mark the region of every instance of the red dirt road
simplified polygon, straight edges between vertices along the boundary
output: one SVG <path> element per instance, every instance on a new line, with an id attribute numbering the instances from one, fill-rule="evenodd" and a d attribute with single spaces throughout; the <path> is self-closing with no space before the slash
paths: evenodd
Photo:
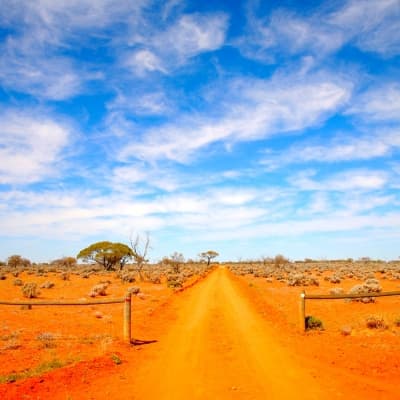
<path id="1" fill-rule="evenodd" d="M 370 370 L 376 370 L 379 365 L 369 357 L 372 353 L 368 346 L 354 347 L 357 337 L 344 338 L 337 334 L 300 334 L 283 321 L 274 307 L 275 302 L 282 301 L 278 296 L 272 303 L 264 303 L 265 295 L 259 296 L 257 286 L 248 284 L 245 279 L 235 276 L 225 268 L 218 268 L 207 277 L 192 287 L 170 298 L 148 314 L 135 314 L 140 303 L 134 302 L 133 334 L 135 338 L 148 339 L 151 343 L 140 346 L 131 346 L 118 342 L 112 349 L 123 361 L 119 366 L 111 360 L 110 354 L 90 361 L 81 362 L 38 377 L 0 386 L 0 398 L 7 400 L 25 399 L 30 400 L 139 400 L 222 399 L 226 400 L 291 399 L 335 399 L 352 398 L 399 399 L 396 373 L 398 366 L 393 351 L 383 352 L 388 369 L 379 379 Z M 390 343 L 397 343 L 397 337 L 393 336 L 385 345 L 391 347 Z M 349 360 L 354 360 L 365 366 L 360 369 Z"/>
<path id="2" fill-rule="evenodd" d="M 131 398 L 144 399 L 321 399 L 320 391 L 312 377 L 298 365 L 295 364 L 290 354 L 275 341 L 273 331 L 236 289 L 227 271 L 221 267 L 199 285 L 193 289 L 179 313 L 178 318 L 163 341 L 163 346 L 156 359 L 136 374 L 135 395 Z M 303 392 L 299 388 L 307 388 Z"/>

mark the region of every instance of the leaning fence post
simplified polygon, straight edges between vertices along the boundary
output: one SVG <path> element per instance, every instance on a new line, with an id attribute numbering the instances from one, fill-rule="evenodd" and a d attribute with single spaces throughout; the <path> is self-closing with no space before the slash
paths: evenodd
<path id="1" fill-rule="evenodd" d="M 306 328 L 305 313 L 305 295 L 306 297 L 305 291 L 302 291 L 300 295 L 300 303 L 299 314 L 300 330 L 304 332 Z"/>
<path id="2" fill-rule="evenodd" d="M 129 344 L 131 341 L 131 300 L 132 296 L 130 292 L 127 292 L 124 303 L 124 340 L 128 342 Z"/>

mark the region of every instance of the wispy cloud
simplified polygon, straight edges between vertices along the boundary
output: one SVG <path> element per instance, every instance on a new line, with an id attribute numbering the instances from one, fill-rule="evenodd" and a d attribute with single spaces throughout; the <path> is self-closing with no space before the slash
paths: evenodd
<path id="1" fill-rule="evenodd" d="M 146 34 L 135 37 L 130 49 L 127 50 L 122 57 L 122 65 L 139 76 L 143 76 L 147 73 L 158 72 L 164 74 L 168 74 L 189 62 L 191 58 L 203 53 L 214 51 L 224 45 L 228 23 L 228 19 L 226 15 L 221 13 L 213 14 L 185 14 L 178 17 L 173 23 L 148 26 Z"/>
<path id="2" fill-rule="evenodd" d="M 346 162 L 365 160 L 384 157 L 389 155 L 400 147 L 400 130 L 394 129 L 381 128 L 378 133 L 364 134 L 354 135 L 352 132 L 347 134 L 343 133 L 327 140 L 321 138 L 312 142 L 308 141 L 300 141 L 290 146 L 283 152 L 275 152 L 267 150 L 259 163 L 266 166 L 271 170 L 284 167 L 291 164 L 323 163 Z"/>
<path id="3" fill-rule="evenodd" d="M 346 35 L 348 40 L 352 42 L 362 50 L 374 52 L 386 57 L 393 56 L 400 53 L 400 39 L 398 33 L 400 26 L 400 4 L 398 0 L 382 0 L 378 2 L 371 0 L 348 0 L 345 5 L 331 16 L 330 22 L 342 30 Z"/>
<path id="4" fill-rule="evenodd" d="M 244 54 L 252 58 L 276 63 L 283 55 L 302 55 L 307 54 L 322 58 L 337 51 L 346 45 L 353 45 L 364 51 L 377 53 L 384 57 L 391 57 L 400 53 L 400 39 L 397 33 L 400 28 L 400 6 L 398 0 L 384 0 L 377 2 L 373 0 L 349 0 L 338 4 L 337 8 L 333 11 L 327 11 L 327 6 L 312 10 L 307 14 L 299 15 L 284 9 L 279 9 L 267 17 L 259 16 L 257 10 L 250 8 L 248 14 L 248 26 L 245 38 L 238 41 L 239 47 Z M 249 34 L 252 40 L 247 40 Z"/>
<path id="5" fill-rule="evenodd" d="M 289 178 L 289 180 L 292 185 L 300 190 L 311 191 L 316 191 L 320 190 L 325 191 L 348 191 L 363 190 L 367 191 L 376 190 L 384 188 L 388 181 L 388 175 L 385 171 L 363 170 L 346 170 L 332 175 L 328 177 L 318 179 L 317 172 L 313 170 L 308 170 L 306 171 L 302 171 Z"/>
<path id="6" fill-rule="evenodd" d="M 362 93 L 354 99 L 354 103 L 347 111 L 348 114 L 356 116 L 368 122 L 400 122 L 400 84 L 396 82 L 397 83 L 388 83 L 378 87 L 374 87 Z"/>
<path id="7" fill-rule="evenodd" d="M 145 160 L 167 159 L 185 163 L 199 151 L 214 143 L 231 143 L 261 139 L 276 134 L 298 131 L 316 125 L 329 115 L 334 112 L 348 100 L 351 92 L 351 85 L 332 76 L 312 77 L 297 80 L 296 76 L 279 75 L 269 81 L 252 80 L 228 82 L 222 101 L 223 106 L 219 117 L 214 118 L 198 116 L 183 116 L 175 123 L 169 123 L 147 132 L 140 141 L 132 141 L 120 152 L 120 159 L 125 160 L 135 157 Z"/>
<path id="8" fill-rule="evenodd" d="M 39 181 L 46 177 L 56 175 L 57 171 L 56 167 L 62 157 L 62 152 L 72 138 L 71 130 L 68 124 L 56 121 L 50 117 L 43 116 L 39 116 L 35 113 L 20 111 L 10 109 L 0 113 L 0 183 L 4 184 L 9 183 L 29 183 Z"/>

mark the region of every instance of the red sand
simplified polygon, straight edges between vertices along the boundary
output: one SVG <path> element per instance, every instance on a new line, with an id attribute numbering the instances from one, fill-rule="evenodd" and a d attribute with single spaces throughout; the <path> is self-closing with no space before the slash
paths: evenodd
<path id="1" fill-rule="evenodd" d="M 281 282 L 268 283 L 264 278 L 236 277 L 224 268 L 218 268 L 202 281 L 181 293 L 174 293 L 164 285 L 140 284 L 143 295 L 133 301 L 133 337 L 144 344 L 133 346 L 122 342 L 122 305 L 67 307 L 35 307 L 31 310 L 21 310 L 16 306 L 0 306 L 2 317 L 0 324 L 0 375 L 32 369 L 47 360 L 72 361 L 71 365 L 36 377 L 0 385 L 0 399 L 11 399 L 235 399 L 340 399 L 346 396 L 355 399 L 398 399 L 400 331 L 392 322 L 386 331 L 365 329 L 366 315 L 383 315 L 388 322 L 400 314 L 400 297 L 379 299 L 376 304 L 346 303 L 342 300 L 307 302 L 307 312 L 322 319 L 326 328 L 324 332 L 300 333 L 298 327 L 298 297 L 302 288 L 287 287 Z M 111 280 L 108 298 L 121 296 L 131 284 L 122 284 L 108 275 L 86 279 L 73 275 L 69 281 L 62 281 L 49 273 L 49 277 L 20 276 L 25 281 L 55 281 L 54 289 L 42 289 L 41 298 L 81 298 L 87 296 L 90 288 L 100 280 Z M 20 288 L 12 285 L 13 277 L 0 282 L 1 298 L 20 299 Z M 334 285 L 323 282 L 319 288 L 305 288 L 308 293 L 325 293 Z M 382 281 L 384 290 L 398 290 L 398 282 Z M 340 327 L 351 324 L 353 330 L 350 336 L 341 336 Z M 339 286 L 347 289 L 357 282 L 348 280 Z M 117 365 L 115 355 L 123 361 Z"/>

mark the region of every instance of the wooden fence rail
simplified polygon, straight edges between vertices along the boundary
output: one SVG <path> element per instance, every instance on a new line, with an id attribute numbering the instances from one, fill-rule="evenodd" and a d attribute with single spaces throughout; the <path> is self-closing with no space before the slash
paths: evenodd
<path id="1" fill-rule="evenodd" d="M 300 295 L 300 308 L 299 306 L 300 314 L 299 312 L 300 318 L 300 327 L 302 331 L 305 331 L 307 327 L 306 326 L 306 300 L 326 300 L 349 299 L 358 298 L 375 297 L 400 296 L 400 291 L 396 291 L 375 293 L 348 294 L 324 295 L 306 294 L 304 290 Z"/>
<path id="2" fill-rule="evenodd" d="M 126 297 L 109 299 L 88 300 L 42 300 L 36 301 L 32 300 L 10 301 L 0 300 L 0 305 L 7 305 L 36 306 L 87 306 L 92 305 L 115 304 L 124 304 L 123 313 L 123 318 L 124 322 L 123 327 L 123 336 L 125 341 L 131 344 L 131 313 L 132 295 L 129 291 L 125 296 Z"/>

